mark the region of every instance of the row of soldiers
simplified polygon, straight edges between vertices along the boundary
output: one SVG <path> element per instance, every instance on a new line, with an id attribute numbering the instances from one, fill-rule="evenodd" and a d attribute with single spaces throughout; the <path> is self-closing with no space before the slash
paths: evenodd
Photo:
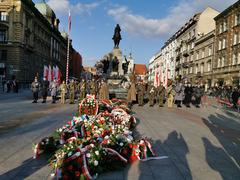
<path id="1" fill-rule="evenodd" d="M 97 81 L 91 80 L 87 82 L 83 79 L 78 83 L 77 81 L 73 80 L 71 80 L 67 85 L 65 81 L 64 81 L 59 85 L 56 80 L 54 80 L 50 83 L 45 79 L 47 78 L 43 78 L 43 81 L 40 83 L 37 78 L 36 76 L 35 78 L 31 85 L 31 89 L 33 93 L 33 103 L 37 103 L 38 99 L 39 91 L 40 93 L 41 91 L 43 100 L 42 103 L 46 103 L 46 101 L 48 94 L 49 90 L 52 98 L 52 103 L 56 103 L 58 92 L 60 95 L 61 103 L 64 104 L 65 102 L 66 96 L 68 93 L 69 97 L 69 103 L 72 105 L 77 97 L 80 100 L 84 99 L 87 93 L 88 94 L 95 95 L 97 98 L 102 99 L 109 99 L 109 92 L 107 83 L 102 79 Z"/>
<path id="2" fill-rule="evenodd" d="M 190 103 L 194 104 L 196 107 L 200 107 L 201 101 L 201 99 L 204 95 L 204 88 L 203 88 L 199 86 L 193 86 L 189 83 L 184 85 L 181 81 L 177 82 L 177 84 L 173 84 L 172 80 L 168 82 L 168 86 L 166 88 L 164 87 L 162 81 L 158 87 L 154 87 L 153 83 L 146 84 L 142 81 L 141 81 L 136 84 L 136 92 L 139 106 L 143 106 L 144 102 L 144 98 L 146 94 L 149 102 L 149 106 L 154 106 L 155 101 L 158 102 L 159 107 L 163 107 L 164 106 L 164 102 L 166 99 L 167 107 L 173 107 L 173 103 L 177 105 L 177 107 L 182 107 L 182 104 L 185 104 L 188 108 L 190 107 Z"/>

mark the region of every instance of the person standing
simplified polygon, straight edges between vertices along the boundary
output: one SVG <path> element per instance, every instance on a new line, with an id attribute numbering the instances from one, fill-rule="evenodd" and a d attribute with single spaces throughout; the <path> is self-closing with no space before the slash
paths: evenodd
<path id="1" fill-rule="evenodd" d="M 42 103 L 46 103 L 48 93 L 49 83 L 46 79 L 47 78 L 43 78 L 42 87 L 42 96 L 43 100 Z"/>
<path id="2" fill-rule="evenodd" d="M 78 88 L 79 92 L 80 90 L 80 100 L 83 100 L 86 96 L 86 83 L 84 79 L 81 79 L 83 80 L 79 83 Z"/>
<path id="3" fill-rule="evenodd" d="M 61 83 L 59 90 L 60 88 L 61 98 L 61 104 L 65 104 L 65 95 L 67 92 L 67 86 L 64 80 L 62 83 L 62 85 Z"/>
<path id="4" fill-rule="evenodd" d="M 138 82 L 136 89 L 137 88 L 138 103 L 139 106 L 143 106 L 144 102 L 144 98 L 145 88 L 143 81 L 139 81 L 141 82 Z"/>
<path id="5" fill-rule="evenodd" d="M 181 105 L 184 98 L 184 87 L 181 81 L 176 85 L 175 90 L 176 94 L 174 98 L 175 98 L 175 101 L 177 105 L 177 107 L 181 107 L 179 108 L 183 107 Z"/>
<path id="6" fill-rule="evenodd" d="M 160 86 L 159 84 L 157 91 L 159 98 L 159 107 L 163 107 L 165 92 L 165 87 L 164 87 L 162 82 L 160 82 Z"/>
<path id="7" fill-rule="evenodd" d="M 135 83 L 136 82 L 132 81 L 131 82 L 128 89 L 127 99 L 129 106 L 132 106 L 133 101 L 136 101 L 136 90 Z"/>
<path id="8" fill-rule="evenodd" d="M 154 106 L 154 102 L 156 94 L 156 89 L 152 83 L 151 83 L 149 87 L 148 85 L 148 91 L 149 105 L 150 107 Z"/>
<path id="9" fill-rule="evenodd" d="M 167 81 L 169 82 L 167 90 L 167 105 L 170 109 L 171 108 L 173 107 L 173 103 L 175 94 L 174 86 L 172 85 L 172 81 Z"/>
<path id="10" fill-rule="evenodd" d="M 55 78 L 54 80 L 50 85 L 50 89 L 52 98 L 52 102 L 53 104 L 56 103 L 56 99 L 58 86 Z"/>
<path id="11" fill-rule="evenodd" d="M 40 88 L 40 82 L 39 84 L 38 80 L 36 76 L 35 78 L 31 85 L 31 89 L 33 93 L 33 102 L 31 103 L 37 103 L 38 99 L 38 95 Z"/>
<path id="12" fill-rule="evenodd" d="M 105 100 L 109 99 L 109 88 L 107 83 L 103 80 L 102 79 L 100 88 L 99 93 L 99 100 Z"/>
<path id="13" fill-rule="evenodd" d="M 195 87 L 194 90 L 195 102 L 195 106 L 198 108 L 200 108 L 201 100 L 201 96 L 202 98 L 203 93 L 201 89 L 200 85 L 199 85 Z"/>
<path id="14" fill-rule="evenodd" d="M 69 96 L 70 94 L 69 100 L 70 98 L 70 102 L 68 103 L 73 104 L 74 104 L 75 92 L 75 84 L 74 80 L 70 80 L 72 81 L 69 83 L 69 94 L 70 92 Z"/>
<path id="15" fill-rule="evenodd" d="M 90 93 L 91 95 L 95 95 L 95 89 L 96 89 L 94 80 L 92 79 L 90 82 Z"/>
<path id="16" fill-rule="evenodd" d="M 5 87 L 6 81 L 5 77 L 2 81 L 2 86 L 3 90 L 2 88 L 3 92 L 5 92 Z"/>
<path id="17" fill-rule="evenodd" d="M 184 100 L 185 102 L 186 107 L 190 108 L 190 104 L 192 99 L 193 90 L 190 83 L 188 83 L 184 90 L 185 98 Z"/>

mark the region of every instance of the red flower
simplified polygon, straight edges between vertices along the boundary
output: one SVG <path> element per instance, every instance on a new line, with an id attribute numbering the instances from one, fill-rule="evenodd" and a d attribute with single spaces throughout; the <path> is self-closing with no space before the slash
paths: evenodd
<path id="1" fill-rule="evenodd" d="M 133 144 L 129 144 L 129 146 L 132 150 L 133 147 Z"/>
<path id="2" fill-rule="evenodd" d="M 68 180 L 68 176 L 66 175 L 64 175 L 63 178 L 63 180 Z"/>
<path id="3" fill-rule="evenodd" d="M 70 166 L 69 164 L 68 169 L 70 172 L 73 168 L 73 166 L 71 165 Z"/>
<path id="4" fill-rule="evenodd" d="M 75 174 L 76 177 L 79 177 L 80 176 L 80 172 L 78 171 L 76 171 Z"/>

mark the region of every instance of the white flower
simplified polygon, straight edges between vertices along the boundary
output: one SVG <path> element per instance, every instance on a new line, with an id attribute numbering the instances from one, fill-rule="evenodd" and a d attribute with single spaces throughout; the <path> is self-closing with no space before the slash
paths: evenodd
<path id="1" fill-rule="evenodd" d="M 123 146 L 123 143 L 121 141 L 120 146 Z"/>
<path id="2" fill-rule="evenodd" d="M 62 128 L 59 128 L 59 132 L 62 132 Z"/>
<path id="3" fill-rule="evenodd" d="M 94 166 L 98 166 L 98 161 L 96 159 L 94 162 Z"/>
<path id="4" fill-rule="evenodd" d="M 109 137 L 108 135 L 103 138 L 106 139 L 106 140 L 110 138 Z"/>
<path id="5" fill-rule="evenodd" d="M 95 153 L 98 157 L 99 154 L 99 151 L 95 151 Z"/>
<path id="6" fill-rule="evenodd" d="M 72 154 L 72 152 L 69 152 L 68 155 L 69 158 Z"/>
<path id="7" fill-rule="evenodd" d="M 89 158 L 92 156 L 90 155 L 92 154 L 88 153 L 85 155 Z"/>

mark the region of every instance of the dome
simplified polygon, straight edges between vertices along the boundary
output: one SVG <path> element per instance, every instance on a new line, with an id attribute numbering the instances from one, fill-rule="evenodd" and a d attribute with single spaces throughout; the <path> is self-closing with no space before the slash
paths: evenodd
<path id="1" fill-rule="evenodd" d="M 42 15 L 45 16 L 50 23 L 53 21 L 51 20 L 56 18 L 56 16 L 54 12 L 50 7 L 49 5 L 44 2 L 40 3 L 36 3 L 35 6 Z"/>

